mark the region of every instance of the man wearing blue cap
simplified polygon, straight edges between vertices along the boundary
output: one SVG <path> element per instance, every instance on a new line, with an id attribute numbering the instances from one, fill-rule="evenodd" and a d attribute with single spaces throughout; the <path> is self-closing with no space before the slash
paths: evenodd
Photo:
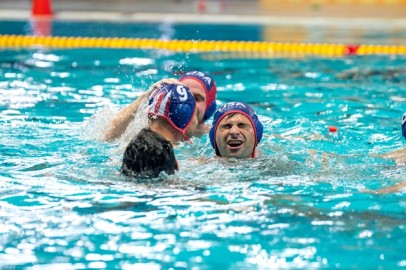
<path id="1" fill-rule="evenodd" d="M 206 73 L 199 71 L 189 71 L 182 75 L 179 79 L 180 82 L 188 87 L 192 93 L 195 99 L 198 113 L 197 117 L 198 117 L 199 122 L 194 134 L 194 136 L 200 137 L 205 134 L 209 132 L 210 126 L 205 124 L 205 121 L 209 119 L 214 113 L 216 109 L 216 95 L 217 93 L 216 84 L 213 78 Z"/>
<path id="2" fill-rule="evenodd" d="M 126 147 L 123 157 L 121 172 L 124 175 L 137 178 L 143 178 L 158 177 L 162 171 L 172 175 L 177 169 L 177 163 L 173 148 L 179 141 L 188 140 L 198 125 L 196 103 L 193 96 L 187 87 L 183 85 L 174 83 L 161 82 L 160 84 L 156 84 L 149 96 L 147 108 L 148 118 L 148 128 L 143 128 L 129 143 Z"/>
<path id="3" fill-rule="evenodd" d="M 258 156 L 257 151 L 257 146 L 261 140 L 263 132 L 263 126 L 252 108 L 248 104 L 241 102 L 230 102 L 220 107 L 215 113 L 213 119 L 213 124 L 210 130 L 209 134 L 211 145 L 215 150 L 216 156 L 228 158 L 254 158 Z"/>
<path id="4" fill-rule="evenodd" d="M 155 85 L 151 90 L 148 100 L 147 106 L 148 122 L 148 128 L 143 128 L 128 144 L 124 152 L 121 170 L 122 174 L 137 178 L 144 178 L 157 177 L 162 171 L 172 175 L 177 169 L 177 164 L 173 149 L 173 145 L 185 140 L 189 141 L 190 136 L 192 136 L 198 123 L 196 104 L 195 100 L 188 87 L 181 84 L 173 83 L 169 83 L 166 81 Z"/>
<path id="5" fill-rule="evenodd" d="M 161 83 L 181 84 L 187 86 L 195 99 L 197 112 L 198 125 L 194 132 L 193 136 L 199 137 L 209 132 L 210 127 L 204 122 L 212 116 L 216 108 L 216 96 L 217 90 L 215 81 L 206 73 L 199 71 L 190 71 L 182 75 L 179 79 L 179 81 L 175 79 L 164 79 L 153 85 L 151 88 L 158 88 Z M 137 112 L 139 107 L 148 97 L 152 90 L 149 90 L 145 92 L 132 103 L 120 111 L 111 122 L 109 127 L 105 131 L 102 138 L 107 141 L 113 140 L 121 136 L 127 128 L 131 121 L 133 121 L 135 113 Z"/>

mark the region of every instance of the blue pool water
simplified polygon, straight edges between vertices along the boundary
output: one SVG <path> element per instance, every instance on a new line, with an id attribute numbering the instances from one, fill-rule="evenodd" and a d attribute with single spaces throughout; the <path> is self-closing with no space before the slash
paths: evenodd
<path id="1" fill-rule="evenodd" d="M 406 229 L 406 199 L 404 191 L 379 195 L 368 192 L 405 181 L 405 166 L 383 158 L 381 154 L 406 147 L 401 137 L 400 119 L 406 107 L 405 85 L 406 81 L 405 56 L 354 56 L 342 58 L 255 58 L 242 54 L 218 53 L 177 53 L 161 51 L 89 49 L 58 50 L 40 49 L 2 49 L 0 56 L 0 206 L 0 266 L 5 268 L 54 269 L 261 269 L 269 268 L 310 269 L 406 269 L 405 251 Z M 265 136 L 260 146 L 263 156 L 257 160 L 229 161 L 216 160 L 200 165 L 195 157 L 211 157 L 213 153 L 207 138 L 195 139 L 193 145 L 185 144 L 175 148 L 180 164 L 180 172 L 161 183 L 135 183 L 119 175 L 120 159 L 119 143 L 109 144 L 96 139 L 110 113 L 131 102 L 152 83 L 164 77 L 175 77 L 182 72 L 193 69 L 203 70 L 212 74 L 217 81 L 219 103 L 243 99 L 255 108 L 265 126 Z M 326 129 L 331 125 L 338 126 L 339 140 L 330 139 Z M 318 135 L 323 140 L 313 140 Z"/>

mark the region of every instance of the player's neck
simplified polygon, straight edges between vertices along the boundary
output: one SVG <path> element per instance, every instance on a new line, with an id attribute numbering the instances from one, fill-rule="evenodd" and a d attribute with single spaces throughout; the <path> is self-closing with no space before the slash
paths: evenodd
<path id="1" fill-rule="evenodd" d="M 179 142 L 183 140 L 183 136 L 182 135 L 179 131 L 174 128 L 165 120 L 159 119 L 161 120 L 150 121 L 150 126 L 151 130 L 161 135 L 173 145 L 175 145 L 179 143 Z"/>

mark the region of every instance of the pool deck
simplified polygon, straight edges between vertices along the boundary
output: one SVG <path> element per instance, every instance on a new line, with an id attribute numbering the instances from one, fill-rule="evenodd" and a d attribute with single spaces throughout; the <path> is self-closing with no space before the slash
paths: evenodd
<path id="1" fill-rule="evenodd" d="M 199 22 L 256 23 L 264 24 L 319 25 L 362 25 L 366 26 L 381 25 L 388 27 L 406 27 L 406 4 L 398 3 L 391 3 L 385 4 L 377 0 L 375 4 L 346 1 L 342 0 L 323 1 L 310 3 L 305 0 L 289 0 L 283 1 L 267 0 L 150 0 L 52 0 L 53 19 L 66 20 L 107 20 L 130 21 L 150 21 Z M 0 18 L 11 19 L 29 18 L 31 14 L 31 1 L 23 0 L 0 0 Z"/>

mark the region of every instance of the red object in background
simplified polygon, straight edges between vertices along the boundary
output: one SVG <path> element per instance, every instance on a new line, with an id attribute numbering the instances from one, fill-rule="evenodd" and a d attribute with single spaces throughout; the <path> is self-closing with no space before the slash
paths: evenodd
<path id="1" fill-rule="evenodd" d="M 337 127 L 333 126 L 331 126 L 328 128 L 329 132 L 337 132 Z"/>
<path id="2" fill-rule="evenodd" d="M 197 8 L 198 12 L 205 12 L 207 7 L 206 2 L 205 0 L 199 0 L 198 5 L 197 3 Z"/>
<path id="3" fill-rule="evenodd" d="M 358 48 L 361 46 L 357 45 L 347 45 L 345 48 L 345 54 L 348 55 L 353 55 L 357 54 Z"/>
<path id="4" fill-rule="evenodd" d="M 32 17 L 33 15 L 32 24 L 33 34 L 37 36 L 50 36 L 51 34 L 52 28 L 51 30 L 52 23 L 52 19 L 51 21 L 50 16 L 52 16 L 51 0 L 32 0 Z"/>
<path id="5" fill-rule="evenodd" d="M 32 15 L 35 16 L 50 16 L 52 15 L 51 0 L 32 0 Z"/>

